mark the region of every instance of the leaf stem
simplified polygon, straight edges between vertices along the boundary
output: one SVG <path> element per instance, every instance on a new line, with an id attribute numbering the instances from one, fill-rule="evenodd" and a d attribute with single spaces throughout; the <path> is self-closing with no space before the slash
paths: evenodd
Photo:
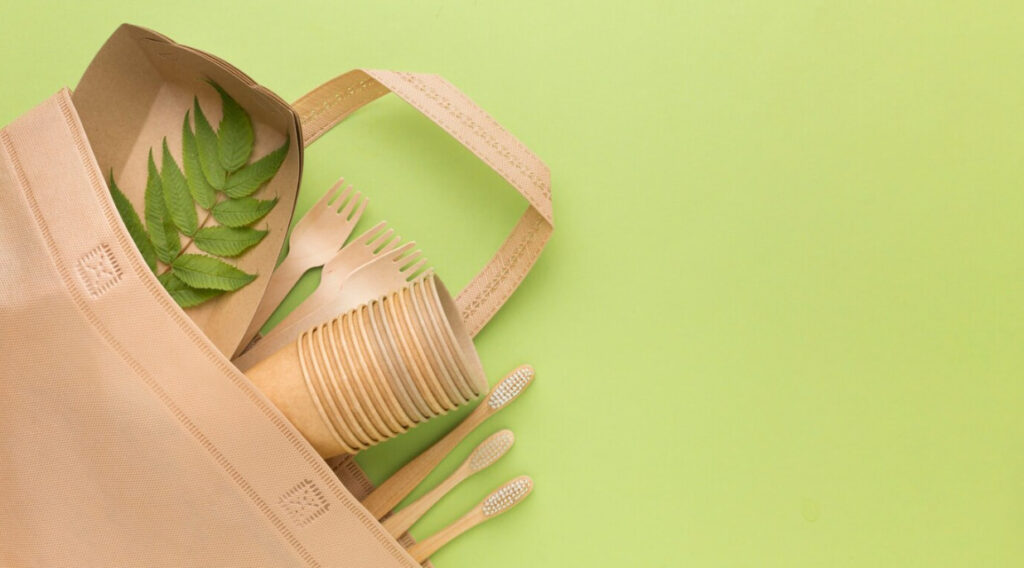
<path id="1" fill-rule="evenodd" d="M 196 231 L 181 248 L 177 254 L 171 259 L 171 263 L 178 258 L 182 256 L 193 243 L 195 238 L 195 234 L 198 234 L 199 230 L 204 229 L 212 217 L 212 207 L 208 210 L 206 210 L 206 216 L 198 226 Z M 169 262 L 167 269 L 159 274 L 158 276 L 171 272 L 172 268 Z M 217 194 L 217 199 L 214 204 L 214 206 L 221 201 L 222 195 L 219 191 Z"/>

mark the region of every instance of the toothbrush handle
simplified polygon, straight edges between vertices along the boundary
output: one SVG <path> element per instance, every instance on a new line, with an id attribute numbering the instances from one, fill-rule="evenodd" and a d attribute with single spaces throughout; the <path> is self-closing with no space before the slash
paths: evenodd
<path id="1" fill-rule="evenodd" d="M 426 477 L 465 437 L 490 416 L 492 412 L 489 406 L 485 403 L 477 406 L 471 414 L 450 432 L 432 446 L 404 466 L 365 498 L 362 503 L 375 518 L 379 519 L 391 510 L 419 485 Z"/>
<path id="2" fill-rule="evenodd" d="M 423 563 L 438 550 L 463 533 L 481 523 L 486 519 L 478 506 L 462 517 L 448 526 L 434 534 L 410 546 L 407 551 L 417 563 Z"/>
<path id="3" fill-rule="evenodd" d="M 383 526 L 390 534 L 396 538 L 408 530 L 430 509 L 465 478 L 461 468 L 414 502 L 404 507 L 399 511 L 383 521 Z"/>

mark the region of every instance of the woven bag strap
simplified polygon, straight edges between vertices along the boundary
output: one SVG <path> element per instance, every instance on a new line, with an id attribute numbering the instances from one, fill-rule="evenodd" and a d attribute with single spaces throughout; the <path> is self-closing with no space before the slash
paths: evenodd
<path id="1" fill-rule="evenodd" d="M 508 299 L 532 267 L 553 231 L 550 171 L 540 159 L 458 89 L 437 75 L 359 69 L 343 74 L 321 85 L 296 101 L 293 106 L 301 119 L 304 145 L 309 145 L 356 110 L 391 91 L 438 125 L 510 183 L 529 202 L 529 207 L 500 248 L 487 264 L 457 296 L 456 301 L 471 335 L 476 335 Z"/>

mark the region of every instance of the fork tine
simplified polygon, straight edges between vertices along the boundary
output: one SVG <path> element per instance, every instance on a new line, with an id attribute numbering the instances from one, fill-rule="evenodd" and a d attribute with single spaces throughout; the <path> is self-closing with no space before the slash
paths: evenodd
<path id="1" fill-rule="evenodd" d="M 400 236 L 394 234 L 393 230 L 389 229 L 380 239 L 376 239 L 372 245 L 368 245 L 371 249 L 374 256 L 382 255 L 391 251 L 399 244 L 401 243 L 402 239 Z"/>
<path id="2" fill-rule="evenodd" d="M 385 256 L 395 262 L 401 261 L 401 257 L 405 255 L 409 250 L 416 246 L 414 241 L 411 241 L 399 247 L 391 250 L 387 252 Z"/>
<path id="3" fill-rule="evenodd" d="M 403 245 L 403 237 L 397 234 L 395 234 L 393 238 L 389 238 L 387 242 L 381 242 L 378 249 L 377 254 L 389 253 L 393 251 L 399 247 Z"/>
<path id="4" fill-rule="evenodd" d="M 358 205 L 362 196 L 361 192 L 355 192 L 347 202 L 346 201 L 343 206 L 339 201 L 337 205 L 341 206 L 337 211 L 340 217 L 347 219 L 350 215 L 356 205 Z M 345 192 L 349 193 L 353 190 L 353 186 L 350 185 Z"/>
<path id="5" fill-rule="evenodd" d="M 393 232 L 392 229 L 384 230 L 387 225 L 387 221 L 383 221 L 369 229 L 352 241 L 351 245 L 362 245 L 371 246 L 372 243 L 382 237 Z"/>
<path id="6" fill-rule="evenodd" d="M 345 181 L 344 178 L 340 178 L 333 187 L 335 190 L 335 194 L 336 198 L 332 199 L 330 205 L 330 209 L 337 211 L 349 198 L 354 187 L 351 184 L 343 188 L 342 187 Z"/>
<path id="7" fill-rule="evenodd" d="M 408 276 L 406 276 L 406 281 L 409 282 L 427 275 L 435 270 L 427 265 L 427 259 L 423 259 L 423 261 L 410 270 Z"/>
<path id="8" fill-rule="evenodd" d="M 355 210 L 349 218 L 349 219 L 353 224 L 359 220 L 368 204 L 369 200 L 368 197 L 363 197 L 359 204 L 358 209 Z"/>
<path id="9" fill-rule="evenodd" d="M 323 215 L 326 210 L 330 208 L 330 202 L 334 200 L 338 194 L 340 185 L 343 180 L 341 180 L 333 186 L 315 203 L 311 206 L 298 222 L 308 224 L 315 221 Z"/>
<path id="10" fill-rule="evenodd" d="M 329 204 L 335 200 L 341 190 L 341 187 L 344 182 L 344 178 L 340 178 L 325 194 L 315 205 L 317 207 L 321 207 L 326 208 Z"/>
<path id="11" fill-rule="evenodd" d="M 381 249 L 378 254 L 388 253 L 396 249 L 402 242 L 401 238 L 398 237 L 393 240 L 389 242 L 383 247 Z"/>
<path id="12" fill-rule="evenodd" d="M 394 230 L 389 228 L 378 235 L 375 235 L 373 239 L 365 244 L 369 248 L 376 252 L 385 244 L 393 239 L 394 235 Z"/>
<path id="13" fill-rule="evenodd" d="M 398 267 L 399 271 L 403 271 L 415 261 L 420 258 L 423 254 L 421 250 L 417 250 L 409 254 L 396 260 Z"/>
<path id="14" fill-rule="evenodd" d="M 401 268 L 400 271 L 408 274 L 406 279 L 410 280 L 418 276 L 417 273 L 424 269 L 428 259 L 424 258 L 417 262 L 413 265 Z"/>

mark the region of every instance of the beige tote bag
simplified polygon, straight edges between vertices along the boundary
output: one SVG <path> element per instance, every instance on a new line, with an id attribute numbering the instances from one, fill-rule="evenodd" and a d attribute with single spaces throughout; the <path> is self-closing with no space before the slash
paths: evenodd
<path id="1" fill-rule="evenodd" d="M 529 208 L 497 255 L 457 298 L 469 329 L 477 332 L 500 307 L 532 266 L 552 231 L 549 172 L 544 164 L 456 89 L 436 76 L 357 70 L 327 82 L 291 107 L 228 64 L 142 28 L 124 25 L 104 45 L 73 94 L 65 89 L 0 131 L 0 566 L 314 566 L 413 567 L 417 564 L 357 501 L 370 487 L 352 459 L 337 460 L 329 466 L 229 360 L 253 314 L 286 232 L 280 229 L 241 262 L 261 276 L 248 287 L 187 313 L 175 304 L 145 264 L 114 207 L 104 179 L 108 170 L 125 176 L 157 132 L 167 132 L 167 116 L 174 115 L 200 80 L 213 79 L 240 100 L 267 141 L 292 140 L 294 149 L 268 190 L 282 199 L 267 223 L 285 228 L 293 210 L 301 172 L 301 149 L 362 105 L 392 91 L 425 114 L 501 174 L 529 201 Z"/>

